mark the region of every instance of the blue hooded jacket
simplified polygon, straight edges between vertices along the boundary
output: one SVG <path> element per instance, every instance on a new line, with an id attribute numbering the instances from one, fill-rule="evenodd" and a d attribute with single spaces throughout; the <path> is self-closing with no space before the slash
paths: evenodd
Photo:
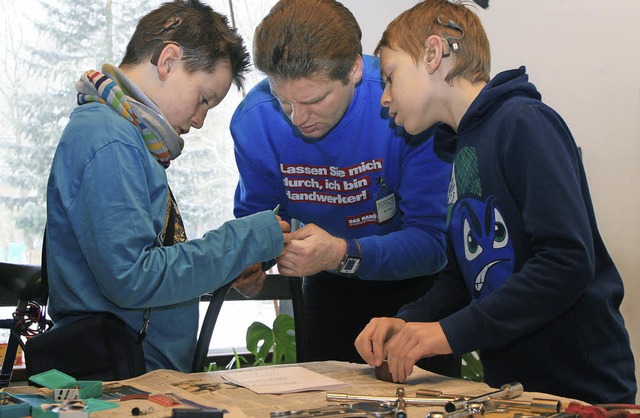
<path id="1" fill-rule="evenodd" d="M 560 116 L 541 101 L 541 96 L 522 68 L 498 74 L 486 85 L 462 118 L 457 133 L 447 126 L 440 126 L 435 135 L 437 145 L 455 154 L 449 193 L 448 242 L 449 264 L 441 274 L 435 287 L 423 298 L 402 308 L 398 316 L 408 321 L 439 321 L 454 353 L 461 354 L 479 349 L 487 383 L 495 387 L 514 381 L 521 382 L 526 390 L 550 393 L 596 403 L 634 402 L 636 388 L 633 357 L 628 336 L 619 307 L 623 297 L 623 283 L 599 233 L 579 150 L 568 128 Z"/>

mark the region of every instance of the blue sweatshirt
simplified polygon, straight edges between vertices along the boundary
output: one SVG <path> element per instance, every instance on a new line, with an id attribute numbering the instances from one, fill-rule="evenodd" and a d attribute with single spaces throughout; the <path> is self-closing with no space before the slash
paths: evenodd
<path id="1" fill-rule="evenodd" d="M 403 307 L 398 316 L 408 321 L 439 321 L 454 353 L 460 354 L 479 349 L 487 383 L 495 387 L 514 381 L 521 382 L 526 390 L 545 392 L 595 403 L 633 403 L 636 391 L 633 357 L 627 332 L 619 308 L 623 295 L 623 283 L 599 233 L 579 151 L 566 124 L 558 114 L 541 102 L 540 95 L 522 68 L 499 74 L 487 84 L 462 118 L 457 133 L 444 125 L 436 131 L 436 144 L 455 153 L 449 198 L 450 221 L 448 230 L 450 261 L 432 290 L 421 300 Z"/>
<path id="2" fill-rule="evenodd" d="M 446 188 L 451 166 L 440 160 L 434 152 L 432 139 L 427 134 L 411 137 L 394 125 L 380 104 L 383 85 L 380 77 L 379 60 L 364 55 L 363 79 L 356 87 L 354 97 L 343 118 L 323 139 L 316 140 L 303 137 L 282 111 L 277 99 L 271 94 L 268 81 L 264 80 L 251 90 L 236 110 L 231 123 L 231 131 L 235 144 L 235 154 L 240 177 L 235 196 L 235 216 L 240 217 L 280 205 L 280 214 L 286 219 L 295 218 L 305 224 L 314 223 L 335 236 L 343 238 L 357 238 L 362 250 L 363 258 L 357 276 L 367 280 L 397 280 L 433 274 L 446 265 L 445 242 Z M 375 204 L 386 197 L 387 211 L 379 218 Z"/>
<path id="3" fill-rule="evenodd" d="M 47 259 L 50 289 L 49 312 L 57 326 L 64 326 L 92 312 L 112 312 L 138 331 L 142 326 L 144 308 L 153 307 L 144 347 L 147 370 L 162 368 L 190 372 L 198 327 L 199 296 L 230 282 L 249 265 L 276 257 L 283 249 L 283 236 L 275 216 L 269 211 L 226 223 L 220 229 L 208 232 L 201 238 L 167 247 L 160 246 L 167 207 L 168 185 L 165 170 L 146 148 L 142 137 L 136 127 L 105 105 L 94 103 L 80 106 L 74 110 L 58 145 L 51 169 L 47 194 Z"/>

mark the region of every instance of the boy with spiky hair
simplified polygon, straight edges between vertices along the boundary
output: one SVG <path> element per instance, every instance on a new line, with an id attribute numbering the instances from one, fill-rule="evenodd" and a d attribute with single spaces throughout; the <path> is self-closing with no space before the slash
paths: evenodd
<path id="1" fill-rule="evenodd" d="M 232 83 L 240 86 L 248 64 L 248 55 L 241 38 L 224 17 L 198 0 L 176 0 L 164 4 L 140 19 L 120 67 L 106 63 L 99 71 L 89 71 L 82 75 L 76 86 L 78 106 L 73 112 L 60 140 L 52 165 L 47 192 L 47 233 L 45 242 L 50 286 L 50 313 L 56 327 L 73 326 L 73 322 L 97 312 L 109 312 L 120 318 L 133 330 L 146 330 L 143 348 L 147 371 L 162 368 L 191 372 L 198 328 L 199 297 L 232 281 L 248 266 L 281 255 L 288 226 L 269 210 L 241 219 L 228 222 L 219 229 L 207 232 L 202 238 L 187 241 L 178 208 L 169 187 L 165 170 L 180 153 L 184 144 L 181 136 L 193 128 L 201 128 L 208 112 L 224 99 Z M 243 280 L 234 284 L 246 292 L 257 292 L 253 284 Z"/>

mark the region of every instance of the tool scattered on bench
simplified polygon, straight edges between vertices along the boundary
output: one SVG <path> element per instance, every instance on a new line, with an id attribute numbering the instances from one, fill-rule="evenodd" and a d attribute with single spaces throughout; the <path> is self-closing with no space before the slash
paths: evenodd
<path id="1" fill-rule="evenodd" d="M 326 393 L 326 401 L 343 402 L 374 402 L 395 404 L 398 400 L 398 396 L 384 396 L 362 395 L 355 395 L 344 393 Z M 441 406 L 443 407 L 448 403 L 456 400 L 456 398 L 445 397 L 431 398 L 405 397 L 403 391 L 403 402 L 407 405 L 432 406 Z"/>
<path id="2" fill-rule="evenodd" d="M 465 399 L 458 399 L 445 403 L 445 412 L 453 412 L 459 409 L 463 409 L 469 404 L 474 404 L 503 399 L 507 399 L 507 400 L 515 398 L 521 395 L 524 391 L 522 384 L 517 382 L 506 384 L 501 386 L 499 390 L 482 395 Z M 433 398 L 424 398 L 428 400 Z"/>
<path id="3" fill-rule="evenodd" d="M 524 391 L 521 383 L 516 382 L 503 385 L 497 390 L 476 396 L 455 394 L 447 394 L 440 391 L 428 389 L 418 389 L 415 397 L 407 397 L 404 388 L 398 387 L 396 391 L 396 396 L 385 396 L 363 395 L 343 393 L 326 393 L 326 401 L 340 402 L 344 405 L 350 402 L 370 403 L 384 405 L 391 405 L 394 409 L 394 418 L 407 418 L 406 406 L 418 406 L 443 407 L 444 411 L 427 413 L 426 418 L 462 418 L 478 416 L 493 412 L 513 412 L 517 415 L 555 417 L 562 413 L 562 406 L 560 400 L 545 398 L 534 398 L 530 400 L 513 399 L 522 395 Z"/>
<path id="4" fill-rule="evenodd" d="M 534 398 L 530 401 L 511 399 L 497 399 L 493 398 L 483 402 L 486 405 L 507 408 L 511 410 L 527 412 L 533 414 L 553 414 L 561 412 L 561 403 L 558 399 L 542 398 Z M 452 394 L 445 393 L 441 391 L 429 389 L 419 389 L 415 392 L 417 397 L 434 398 L 439 398 L 456 399 L 468 401 L 474 397 L 468 395 Z"/>

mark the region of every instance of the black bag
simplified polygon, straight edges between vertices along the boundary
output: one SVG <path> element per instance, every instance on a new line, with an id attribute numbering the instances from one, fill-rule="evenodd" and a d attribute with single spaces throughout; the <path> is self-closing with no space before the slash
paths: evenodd
<path id="1" fill-rule="evenodd" d="M 112 313 L 98 313 L 79 320 L 64 327 L 54 327 L 50 330 L 29 339 L 25 346 L 26 371 L 28 376 L 56 369 L 73 377 L 77 380 L 100 380 L 104 381 L 121 380 L 141 375 L 146 372 L 143 350 L 138 334 Z"/>

